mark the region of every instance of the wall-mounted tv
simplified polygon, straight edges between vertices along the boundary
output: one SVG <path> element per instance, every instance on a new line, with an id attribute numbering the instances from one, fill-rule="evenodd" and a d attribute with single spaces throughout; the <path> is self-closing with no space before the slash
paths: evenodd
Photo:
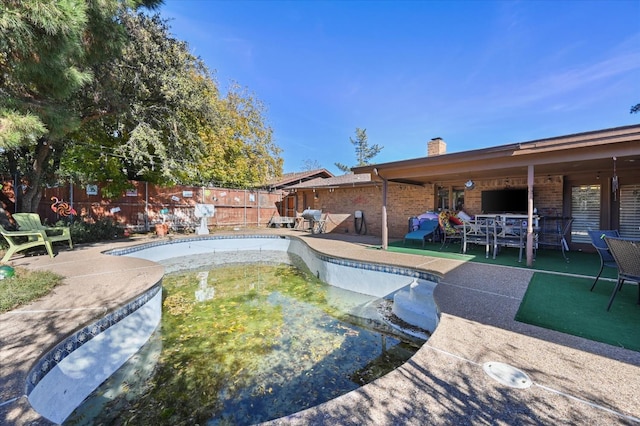
<path id="1" fill-rule="evenodd" d="M 490 190 L 482 191 L 481 198 L 482 207 L 482 212 L 486 214 L 501 213 L 526 213 L 528 208 L 528 190 L 526 189 L 512 189 Z"/>

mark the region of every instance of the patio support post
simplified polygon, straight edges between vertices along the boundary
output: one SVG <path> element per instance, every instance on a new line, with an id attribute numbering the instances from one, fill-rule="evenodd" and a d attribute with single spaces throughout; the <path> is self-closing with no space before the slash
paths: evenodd
<path id="1" fill-rule="evenodd" d="M 382 204 L 382 249 L 387 251 L 388 245 L 388 231 L 386 203 L 387 201 L 387 179 L 383 180 Z"/>
<path id="2" fill-rule="evenodd" d="M 381 216 L 382 224 L 382 230 L 381 228 L 382 236 L 382 249 L 387 251 L 388 245 L 388 239 L 387 216 L 386 204 L 387 202 L 387 180 L 379 174 L 378 169 L 374 168 L 375 174 L 382 179 L 383 184 L 382 189 L 382 218 Z"/>
<path id="3" fill-rule="evenodd" d="M 528 267 L 533 267 L 533 246 L 534 242 L 533 225 L 533 197 L 534 175 L 534 166 L 529 164 L 528 169 L 528 181 L 527 183 L 528 189 L 527 228 L 526 255 L 526 263 Z"/>
<path id="4" fill-rule="evenodd" d="M 387 181 L 386 179 L 382 181 L 382 250 L 386 250 L 389 245 L 389 231 L 387 228 Z"/>

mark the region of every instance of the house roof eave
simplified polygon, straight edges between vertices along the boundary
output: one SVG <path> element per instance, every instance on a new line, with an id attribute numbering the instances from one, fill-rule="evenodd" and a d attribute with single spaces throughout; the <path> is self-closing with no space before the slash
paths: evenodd
<path id="1" fill-rule="evenodd" d="M 535 166 L 536 173 L 555 174 L 565 174 L 581 166 L 589 170 L 604 169 L 610 166 L 612 157 L 620 157 L 621 164 L 636 162 L 640 163 L 640 126 L 627 126 L 618 128 L 548 139 L 456 153 L 358 167 L 353 169 L 355 173 L 370 172 L 374 177 L 376 169 L 387 180 L 406 180 L 424 183 L 465 180 L 470 178 L 526 175 L 527 166 Z"/>

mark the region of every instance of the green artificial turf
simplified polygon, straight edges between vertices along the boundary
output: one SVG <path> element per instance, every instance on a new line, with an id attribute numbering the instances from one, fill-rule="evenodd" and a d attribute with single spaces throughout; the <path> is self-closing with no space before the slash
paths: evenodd
<path id="1" fill-rule="evenodd" d="M 536 272 L 533 276 L 515 318 L 518 321 L 636 351 L 640 351 L 640 333 L 638 329 L 640 322 L 640 307 L 637 303 L 638 299 L 638 286 L 626 283 L 614 299 L 610 311 L 605 310 L 616 283 L 599 280 L 593 292 L 589 291 L 592 279 Z"/>
<path id="2" fill-rule="evenodd" d="M 488 260 L 485 256 L 485 247 L 473 244 L 468 245 L 467 254 L 461 254 L 460 249 L 460 243 L 452 243 L 441 249 L 441 243 L 426 243 L 424 248 L 420 245 L 410 241 L 405 244 L 402 240 L 389 243 L 388 250 L 394 252 L 423 255 L 465 261 L 516 267 L 526 267 L 526 253 L 523 252 L 522 262 L 518 262 L 519 252 L 516 248 L 501 248 L 494 260 L 491 252 Z M 600 267 L 600 259 L 598 254 L 573 251 L 567 252 L 568 262 L 563 258 L 561 250 L 551 249 L 538 249 L 531 270 L 557 272 L 595 277 Z M 601 277 L 615 279 L 617 275 L 617 270 L 605 267 Z"/>
<path id="3" fill-rule="evenodd" d="M 637 303 L 638 297 L 638 286 L 626 283 L 615 299 L 610 311 L 605 310 L 616 282 L 607 279 L 617 279 L 617 269 L 605 267 L 599 280 L 593 292 L 589 291 L 592 283 L 600 268 L 599 254 L 574 251 L 567 252 L 568 262 L 563 258 L 561 250 L 549 249 L 539 249 L 536 253 L 531 269 L 538 272 L 534 273 L 515 319 L 522 322 L 633 350 L 640 351 L 640 333 L 637 328 L 640 323 L 640 307 Z M 460 243 L 451 243 L 444 248 L 440 243 L 425 243 L 424 248 L 419 244 L 408 241 L 405 245 L 402 240 L 389 243 L 388 250 L 394 252 L 421 255 L 487 264 L 527 268 L 524 252 L 522 262 L 518 262 L 518 248 L 502 248 L 495 259 L 485 257 L 485 246 L 469 244 L 467 254 L 460 253 Z M 577 276 L 555 274 L 554 272 L 565 274 L 572 274 Z"/>

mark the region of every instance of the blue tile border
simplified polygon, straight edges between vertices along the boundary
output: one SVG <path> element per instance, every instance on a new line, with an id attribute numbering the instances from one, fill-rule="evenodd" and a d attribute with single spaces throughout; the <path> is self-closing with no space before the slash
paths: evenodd
<path id="1" fill-rule="evenodd" d="M 28 396 L 47 373 L 73 352 L 84 344 L 88 342 L 98 335 L 119 322 L 139 309 L 152 299 L 161 289 L 161 283 L 159 282 L 142 294 L 123 306 L 113 311 L 102 318 L 80 329 L 59 343 L 52 349 L 39 359 L 34 366 L 28 373 L 25 394 Z"/>
<path id="2" fill-rule="evenodd" d="M 316 256 L 321 260 L 330 263 L 353 268 L 406 276 L 418 279 L 430 281 L 438 283 L 440 278 L 437 274 L 432 273 L 411 268 L 392 265 L 388 264 L 358 261 L 329 255 L 321 253 L 307 245 L 308 249 L 313 251 Z M 122 249 L 116 249 L 105 253 L 113 255 L 125 255 L 158 246 L 200 241 L 207 240 L 230 239 L 295 239 L 303 243 L 303 241 L 294 237 L 278 235 L 250 234 L 243 235 L 230 235 L 208 236 L 189 237 L 180 239 L 166 241 L 159 241 L 143 244 Z"/>
<path id="3" fill-rule="evenodd" d="M 335 264 L 342 266 L 370 271 L 386 273 L 397 275 L 401 275 L 428 281 L 432 281 L 438 283 L 440 279 L 436 274 L 411 268 L 391 265 L 386 264 L 358 261 L 328 256 L 327 255 L 316 252 L 317 257 L 324 262 Z"/>

